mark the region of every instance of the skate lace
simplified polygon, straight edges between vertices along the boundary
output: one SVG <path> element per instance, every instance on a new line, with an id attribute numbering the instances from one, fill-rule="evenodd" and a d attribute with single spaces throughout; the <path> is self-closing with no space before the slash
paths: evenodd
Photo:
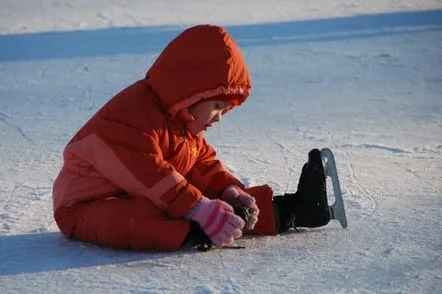
<path id="1" fill-rule="evenodd" d="M 216 249 L 211 242 L 204 242 L 206 243 L 201 243 L 197 248 L 197 250 L 204 252 L 206 252 L 211 250 Z M 235 246 L 231 245 L 233 246 L 224 246 L 218 248 L 220 249 L 245 249 L 245 246 Z"/>
<path id="2" fill-rule="evenodd" d="M 299 231 L 295 225 L 296 216 L 294 215 L 292 215 L 288 221 L 287 223 L 287 227 L 290 228 L 294 228 L 298 233 Z"/>

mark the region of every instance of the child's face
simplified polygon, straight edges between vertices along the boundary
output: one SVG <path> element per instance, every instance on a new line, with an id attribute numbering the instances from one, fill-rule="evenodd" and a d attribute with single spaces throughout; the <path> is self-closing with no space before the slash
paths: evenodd
<path id="1" fill-rule="evenodd" d="M 189 111 L 191 115 L 195 118 L 195 120 L 187 123 L 187 128 L 189 132 L 193 135 L 198 135 L 200 132 L 205 131 L 215 123 L 220 121 L 222 115 L 226 112 L 232 108 L 231 103 L 224 101 L 212 100 L 208 100 L 197 103 L 189 107 Z"/>

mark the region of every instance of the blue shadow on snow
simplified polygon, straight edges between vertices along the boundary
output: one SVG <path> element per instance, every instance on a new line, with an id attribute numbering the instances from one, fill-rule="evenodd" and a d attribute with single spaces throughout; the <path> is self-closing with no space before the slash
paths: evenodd
<path id="1" fill-rule="evenodd" d="M 429 10 L 425 11 L 387 13 L 326 19 L 295 21 L 276 23 L 230 26 L 226 28 L 237 41 L 241 47 L 265 45 L 335 41 L 416 33 L 431 31 L 442 31 L 442 10 Z M 179 34 L 186 27 L 180 26 L 152 26 L 154 27 L 114 28 L 91 30 L 0 35 L 0 62 L 12 61 L 86 57 L 108 56 L 122 54 L 150 54 L 160 52 L 168 42 Z"/>
<path id="2" fill-rule="evenodd" d="M 196 249 L 183 249 L 176 252 L 139 252 L 116 250 L 100 247 L 82 242 L 69 240 L 65 238 L 58 232 L 47 232 L 45 233 L 36 233 L 20 235 L 0 236 L 0 276 L 15 275 L 25 273 L 35 273 L 89 267 L 108 265 L 115 265 L 134 262 L 140 263 L 144 266 L 149 267 L 151 263 L 155 263 L 159 259 L 176 255 L 199 253 Z"/>

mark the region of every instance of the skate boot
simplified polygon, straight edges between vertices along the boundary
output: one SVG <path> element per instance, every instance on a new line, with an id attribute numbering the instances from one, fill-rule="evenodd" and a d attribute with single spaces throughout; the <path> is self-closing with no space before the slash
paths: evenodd
<path id="1" fill-rule="evenodd" d="M 330 216 L 326 192 L 326 186 L 325 175 L 322 163 L 321 154 L 318 149 L 314 149 L 309 152 L 308 161 L 303 167 L 300 179 L 298 185 L 298 189 L 296 193 L 287 193 L 282 196 L 274 196 L 273 201 L 276 225 L 278 233 L 284 232 L 293 227 L 308 227 L 312 228 L 326 225 L 330 220 Z"/>
<path id="2" fill-rule="evenodd" d="M 333 154 L 330 149 L 325 148 L 320 151 L 318 149 L 314 149 L 309 152 L 308 161 L 303 167 L 298 185 L 298 189 L 296 193 L 287 193 L 282 196 L 275 196 L 273 200 L 275 219 L 278 234 L 284 232 L 293 227 L 309 227 L 311 228 L 323 226 L 329 223 L 330 219 L 337 219 L 343 228 L 347 228 L 347 220 L 336 166 Z M 330 178 L 332 183 L 333 193 L 335 199 L 334 203 L 330 206 L 328 204 L 326 184 L 326 177 Z"/>
<path id="3" fill-rule="evenodd" d="M 326 225 L 331 219 L 327 198 L 326 183 L 326 176 L 324 171 L 321 153 L 318 149 L 312 149 L 308 155 L 308 162 L 303 166 L 302 171 L 298 185 L 298 189 L 294 196 L 294 212 L 295 218 L 293 223 L 294 227 L 308 227 L 312 228 Z"/>
<path id="4" fill-rule="evenodd" d="M 294 227 L 295 216 L 294 209 L 296 204 L 295 200 L 297 199 L 296 194 L 287 193 L 281 196 L 273 196 L 273 207 L 276 229 L 276 233 L 281 233 L 285 232 Z"/>

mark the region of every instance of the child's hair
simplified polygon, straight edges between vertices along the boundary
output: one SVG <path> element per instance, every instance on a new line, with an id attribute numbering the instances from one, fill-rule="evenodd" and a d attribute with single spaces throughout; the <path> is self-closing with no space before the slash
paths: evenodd
<path id="1" fill-rule="evenodd" d="M 218 95 L 205 99 L 206 101 L 209 100 L 213 100 L 229 102 L 232 106 L 236 106 L 239 105 L 242 98 L 238 95 L 234 94 L 221 94 L 219 95 Z"/>

